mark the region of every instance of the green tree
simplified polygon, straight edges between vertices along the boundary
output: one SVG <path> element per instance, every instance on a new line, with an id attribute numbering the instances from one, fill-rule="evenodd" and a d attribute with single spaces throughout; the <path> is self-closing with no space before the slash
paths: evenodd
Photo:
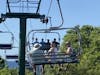
<path id="1" fill-rule="evenodd" d="M 2 59 L 0 55 L 0 69 L 4 68 L 5 66 L 5 60 L 3 58 Z"/>
<path id="2" fill-rule="evenodd" d="M 18 69 L 12 69 L 4 68 L 0 70 L 0 75 L 20 75 L 18 73 Z M 28 70 L 27 69 L 25 74 L 28 75 L 32 75 L 34 74 L 30 71 Z"/>
<path id="3" fill-rule="evenodd" d="M 73 75 L 99 75 L 100 73 L 99 69 L 100 69 L 99 65 L 100 61 L 100 27 L 95 27 L 88 25 L 84 25 L 84 26 L 80 28 L 80 32 L 82 37 L 82 44 L 83 54 L 79 57 L 81 57 L 80 59 L 80 63 L 78 64 L 71 64 L 70 67 L 70 74 Z M 62 51 L 66 50 L 63 48 L 65 48 L 64 45 L 66 41 L 70 40 L 72 43 L 73 48 L 78 48 L 75 46 L 77 46 L 76 44 L 78 40 L 77 41 L 77 36 L 73 30 L 69 30 L 66 34 L 63 40 L 64 40 L 62 44 L 62 48 L 61 46 Z M 74 65 L 74 69 L 73 67 Z"/>

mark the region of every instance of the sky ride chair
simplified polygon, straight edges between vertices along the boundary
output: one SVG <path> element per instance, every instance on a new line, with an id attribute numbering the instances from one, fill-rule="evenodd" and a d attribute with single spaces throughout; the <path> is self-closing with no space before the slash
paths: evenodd
<path id="1" fill-rule="evenodd" d="M 6 50 L 11 50 L 13 48 L 14 40 L 14 36 L 12 32 L 6 31 L 0 31 L 0 50 L 4 50 L 5 54 L 5 62 L 6 60 L 5 64 L 8 65 L 7 63 L 7 59 L 13 58 L 12 59 L 14 58 L 11 56 L 7 56 L 6 54 Z M 14 57 L 15 57 L 15 56 L 14 55 Z"/>
<path id="2" fill-rule="evenodd" d="M 43 45 L 42 45 L 40 41 L 40 45 L 41 44 L 40 50 L 43 50 L 44 54 L 47 54 L 45 53 L 46 51 L 47 53 L 50 48 L 50 43 L 48 38 L 46 43 L 45 41 Z M 52 32 L 40 31 L 35 31 L 37 32 L 33 32 L 32 38 L 32 42 L 33 41 L 35 37 L 34 38 L 35 34 L 39 33 L 42 34 L 48 34 L 46 33 L 51 34 L 49 33 L 53 34 L 57 34 L 57 35 L 59 38 L 58 39 L 60 40 L 60 34 L 57 32 Z M 29 42 L 29 39 L 28 41 L 29 45 L 29 49 L 32 49 L 32 45 L 30 44 L 33 44 Z M 27 34 L 29 35 L 31 33 Z M 40 57 L 39 59 L 41 59 Z M 28 37 L 29 37 L 30 36 L 28 36 Z M 43 38 L 42 39 L 43 41 Z M 42 43 L 43 43 L 43 42 L 42 41 Z M 38 54 L 38 56 L 39 56 L 39 55 Z"/>
<path id="3" fill-rule="evenodd" d="M 51 61 L 46 61 L 50 59 L 51 59 L 50 55 L 51 57 L 51 55 L 46 54 L 46 58 L 42 59 L 40 57 L 42 56 L 37 56 L 37 58 L 35 58 L 37 61 L 37 63 L 33 63 L 37 65 L 46 64 L 57 64 L 70 63 L 78 63 L 79 61 L 77 57 L 81 52 L 81 37 L 77 27 L 73 28 L 61 28 L 56 30 L 69 29 L 72 29 L 76 31 L 78 35 L 78 39 L 79 49 L 80 49 L 77 54 L 78 55 L 75 55 L 75 51 L 73 55 L 69 56 L 63 52 L 61 52 L 57 53 L 56 58 L 57 60 Z M 43 31 L 47 30 L 47 29 L 43 29 L 39 30 L 39 29 L 36 31 Z M 30 32 L 35 31 L 37 30 L 33 30 Z M 55 58 L 51 58 L 53 59 L 55 59 Z M 55 30 L 57 29 L 53 29 Z M 48 29 L 48 30 L 49 30 L 50 29 Z M 73 59 L 74 59 L 74 60 L 73 61 Z M 41 63 L 41 61 L 42 61 L 42 62 Z"/>
<path id="4" fill-rule="evenodd" d="M 9 35 L 11 39 L 7 38 L 4 40 L 3 38 L 2 43 L 0 43 L 0 49 L 3 49 L 3 50 L 8 50 L 13 48 L 13 44 L 14 44 L 14 35 L 12 34 L 12 32 L 8 32 L 8 31 L 2 31 L 0 33 L 2 35 L 1 37 L 2 38 L 2 36 L 6 36 L 6 35 Z M 7 41 L 7 39 L 9 40 L 9 43 L 8 42 L 7 43 L 3 43 Z M 4 35 L 2 35 L 3 33 Z M 5 40 L 6 40 L 6 41 Z"/>
<path id="5" fill-rule="evenodd" d="M 42 51 L 42 53 L 39 52 L 37 53 L 36 53 L 35 54 L 33 53 L 33 54 L 30 60 L 30 57 L 28 57 L 29 58 L 29 61 L 32 67 L 32 63 L 34 65 L 34 63 L 39 63 L 41 61 L 41 62 L 44 62 L 44 60 L 47 61 L 48 59 L 45 59 L 46 56 L 45 56 L 50 48 L 50 40 L 48 38 L 47 41 L 43 41 L 44 39 L 43 38 L 41 38 L 43 40 L 39 42 L 41 44 L 40 50 Z M 32 43 L 34 43 L 35 42 L 34 39 L 36 38 L 34 36 L 35 36 L 35 34 L 40 33 L 40 34 L 47 34 L 47 33 L 50 34 L 51 33 L 51 34 L 57 34 L 58 37 L 60 38 L 60 36 L 58 32 L 45 32 L 45 31 L 42 31 L 42 32 L 41 31 L 35 31 L 34 33 L 33 31 L 30 31 L 28 35 L 28 48 L 29 50 L 28 50 L 28 53 L 32 49 Z M 32 35 L 32 40 L 31 40 L 32 42 L 29 42 L 30 41 L 29 37 L 31 32 L 33 32 L 33 35 Z M 44 45 L 42 45 L 42 43 L 44 43 Z M 43 59 L 43 61 L 39 59 Z M 45 40 L 47 39 L 45 38 Z M 35 61 L 34 61 L 35 60 Z M 38 61 L 37 60 L 38 60 Z M 40 60 L 40 61 L 39 60 Z M 36 64 L 35 64 L 36 65 Z M 40 65 L 41 65 L 41 64 Z M 43 65 L 43 64 L 42 64 Z"/>
<path id="6" fill-rule="evenodd" d="M 46 29 L 38 29 L 30 31 L 28 35 L 28 45 L 29 49 L 31 49 L 30 43 L 31 44 L 29 41 L 29 39 L 30 41 L 29 36 L 32 31 L 34 33 L 35 31 L 35 33 L 39 32 L 43 33 L 44 32 L 50 32 L 60 30 L 70 29 L 74 30 L 77 34 L 78 38 L 78 47 L 79 45 L 77 52 L 74 52 L 74 54 L 70 56 L 68 55 L 64 52 L 60 52 L 55 55 L 57 57 L 55 58 L 50 56 L 53 56 L 47 53 L 43 53 L 42 56 L 40 55 L 42 54 L 37 54 L 35 58 L 33 56 L 32 58 L 31 56 L 31 60 L 32 59 L 34 58 L 35 60 L 35 62 L 34 61 L 34 60 L 33 60 L 30 61 L 35 63 L 31 63 L 35 65 L 41 65 L 50 64 L 48 65 L 54 64 L 58 64 L 71 63 L 79 63 L 79 59 L 77 58 L 80 54 L 81 56 L 82 51 L 81 42 L 81 36 L 79 30 L 79 28 L 78 27 L 72 28 L 57 28 L 53 27 L 55 28 L 50 29 L 52 28 Z M 49 62 L 50 59 L 55 59 L 50 61 Z M 43 55 L 43 58 L 40 57 L 42 57 Z"/>

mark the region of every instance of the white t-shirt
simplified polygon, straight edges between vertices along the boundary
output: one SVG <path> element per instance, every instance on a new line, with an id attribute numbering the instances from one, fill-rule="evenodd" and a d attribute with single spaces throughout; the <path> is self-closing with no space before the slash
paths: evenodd
<path id="1" fill-rule="evenodd" d="M 58 51 L 56 47 L 54 48 L 50 48 L 48 52 L 53 53 L 57 53 Z"/>
<path id="2" fill-rule="evenodd" d="M 72 47 L 68 47 L 66 53 L 68 54 L 72 54 L 73 52 L 73 51 Z"/>

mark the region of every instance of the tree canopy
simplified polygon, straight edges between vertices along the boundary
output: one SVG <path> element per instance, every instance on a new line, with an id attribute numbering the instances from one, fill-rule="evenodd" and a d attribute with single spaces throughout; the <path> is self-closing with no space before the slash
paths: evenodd
<path id="1" fill-rule="evenodd" d="M 5 61 L 0 55 L 0 69 L 4 68 L 5 66 Z"/>

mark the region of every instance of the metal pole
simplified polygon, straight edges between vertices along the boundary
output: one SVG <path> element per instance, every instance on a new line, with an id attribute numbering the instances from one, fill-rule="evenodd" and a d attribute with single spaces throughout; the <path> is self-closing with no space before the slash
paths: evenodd
<path id="1" fill-rule="evenodd" d="M 20 42 L 19 46 L 20 44 L 19 57 L 19 75 L 25 75 L 25 50 L 26 36 L 26 18 L 20 18 Z"/>

